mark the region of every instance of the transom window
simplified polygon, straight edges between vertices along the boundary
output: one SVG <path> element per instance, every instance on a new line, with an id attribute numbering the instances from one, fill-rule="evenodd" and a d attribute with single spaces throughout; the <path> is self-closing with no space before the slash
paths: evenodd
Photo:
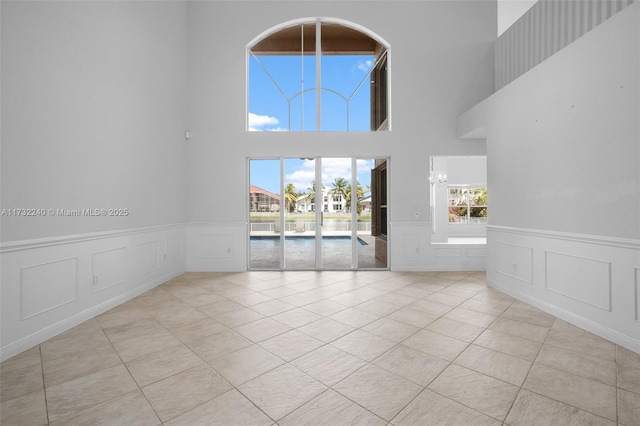
<path id="1" fill-rule="evenodd" d="M 369 31 L 352 23 L 335 19 L 313 18 L 286 23 L 268 31 L 250 43 L 247 50 L 248 57 L 247 82 L 248 91 L 247 108 L 247 131 L 369 131 L 390 130 L 389 97 L 389 47 L 383 40 Z"/>

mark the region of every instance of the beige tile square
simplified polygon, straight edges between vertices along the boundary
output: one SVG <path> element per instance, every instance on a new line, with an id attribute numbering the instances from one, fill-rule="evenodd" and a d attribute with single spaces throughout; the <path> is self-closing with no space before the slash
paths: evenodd
<path id="1" fill-rule="evenodd" d="M 278 420 L 312 399 L 327 389 L 324 385 L 290 365 L 286 364 L 242 385 L 237 389 L 273 419 Z"/>
<path id="2" fill-rule="evenodd" d="M 334 390 L 361 405 L 370 411 L 386 420 L 390 420 L 404 408 L 423 388 L 401 377 L 373 365 L 369 364 L 354 373 L 333 387 Z"/>
<path id="3" fill-rule="evenodd" d="M 126 363 L 127 368 L 140 387 L 145 386 L 195 366 L 203 363 L 201 359 L 183 344 L 179 344 L 144 357 Z"/>
<path id="4" fill-rule="evenodd" d="M 242 395 L 234 389 L 227 392 L 190 410 L 164 424 L 168 426 L 183 426 L 206 425 L 218 426 L 241 425 L 266 426 L 272 425 L 273 421 Z"/>
<path id="5" fill-rule="evenodd" d="M 256 343 L 270 338 L 290 330 L 290 327 L 287 326 L 270 318 L 265 318 L 249 323 L 243 325 L 235 328 L 235 331 L 252 341 Z"/>
<path id="6" fill-rule="evenodd" d="M 524 388 L 531 391 L 595 414 L 612 420 L 616 420 L 616 388 L 578 376 L 535 363 L 523 385 Z"/>
<path id="7" fill-rule="evenodd" d="M 640 394 L 640 355 L 620 346 L 617 346 L 617 386 L 626 390 Z"/>
<path id="8" fill-rule="evenodd" d="M 261 346 L 284 360 L 288 362 L 308 353 L 317 348 L 326 344 L 308 335 L 296 330 L 291 330 L 289 331 L 264 341 L 260 343 Z"/>
<path id="9" fill-rule="evenodd" d="M 443 335 L 468 342 L 472 342 L 474 340 L 484 331 L 484 327 L 477 326 L 443 317 L 426 326 L 426 329 Z"/>
<path id="10" fill-rule="evenodd" d="M 252 342 L 232 330 L 228 330 L 208 336 L 207 336 L 199 340 L 195 340 L 186 344 L 202 359 L 206 362 L 210 362 L 217 358 L 221 357 L 238 350 L 252 345 Z"/>
<path id="11" fill-rule="evenodd" d="M 151 317 L 145 310 L 141 308 L 133 301 L 130 301 L 113 308 L 106 312 L 96 317 L 97 321 L 102 328 L 114 327 L 146 319 L 150 319 Z"/>
<path id="12" fill-rule="evenodd" d="M 480 346 L 520 358 L 530 361 L 535 360 L 542 345 L 537 342 L 508 334 L 487 329 L 473 342 L 476 345 Z"/>
<path id="13" fill-rule="evenodd" d="M 525 379 L 531 367 L 532 363 L 528 361 L 472 344 L 454 361 L 457 364 L 517 386 L 521 386 Z"/>
<path id="14" fill-rule="evenodd" d="M 44 381 L 47 387 L 55 385 L 98 371 L 121 364 L 122 361 L 114 349 L 110 346 L 105 346 L 52 360 L 47 360 L 43 363 Z"/>
<path id="15" fill-rule="evenodd" d="M 471 310 L 482 313 L 488 314 L 494 316 L 500 316 L 508 307 L 508 305 L 483 301 L 476 300 L 473 298 L 466 301 L 459 305 L 460 308 Z"/>
<path id="16" fill-rule="evenodd" d="M 615 426 L 616 423 L 571 406 L 522 389 L 518 395 L 505 421 L 505 424 L 516 426 L 561 425 L 586 426 Z"/>
<path id="17" fill-rule="evenodd" d="M 187 344 L 193 342 L 202 340 L 208 336 L 230 330 L 227 326 L 212 318 L 207 318 L 185 325 L 169 329 L 171 333 L 183 342 Z"/>
<path id="18" fill-rule="evenodd" d="M 387 318 L 420 328 L 424 328 L 425 327 L 439 318 L 439 316 L 413 309 L 409 307 L 405 307 L 386 316 Z"/>
<path id="19" fill-rule="evenodd" d="M 170 304 L 166 304 L 149 308 L 147 308 L 147 312 L 155 318 L 161 324 L 166 327 L 176 327 L 201 320 L 207 317 L 207 315 L 196 308 L 182 301 L 177 300 Z"/>
<path id="20" fill-rule="evenodd" d="M 341 311 L 347 309 L 347 306 L 342 305 L 338 303 L 327 300 L 321 300 L 304 306 L 304 309 L 323 316 L 329 316 Z"/>
<path id="21" fill-rule="evenodd" d="M 466 299 L 470 298 L 476 295 L 479 290 L 472 289 L 470 288 L 466 288 L 462 286 L 456 286 L 454 283 L 441 289 L 437 292 L 460 297 Z"/>
<path id="22" fill-rule="evenodd" d="M 272 318 L 288 326 L 293 328 L 297 328 L 322 318 L 321 316 L 315 313 L 306 310 L 301 308 L 296 308 L 291 310 L 283 312 L 279 314 L 273 315 Z"/>
<path id="23" fill-rule="evenodd" d="M 351 326 L 357 328 L 361 327 L 374 321 L 378 319 L 379 317 L 361 310 L 353 308 L 349 308 L 330 316 L 330 318 Z"/>
<path id="24" fill-rule="evenodd" d="M 10 358 L 5 360 L 0 363 L 0 367 L 1 371 L 8 371 L 14 369 L 19 369 L 31 366 L 40 365 L 41 363 L 40 347 L 41 346 L 37 345 L 20 353 Z"/>
<path id="25" fill-rule="evenodd" d="M 51 360 L 88 350 L 109 345 L 109 341 L 106 337 L 97 321 L 93 319 L 85 322 L 59 335 L 44 342 L 40 345 L 41 351 L 42 360 Z"/>
<path id="26" fill-rule="evenodd" d="M 574 352 L 550 345 L 544 345 L 541 350 L 536 360 L 536 363 L 560 370 L 612 386 L 616 386 L 616 363 L 582 353 Z"/>
<path id="27" fill-rule="evenodd" d="M 384 316 L 389 314 L 400 309 L 400 307 L 394 304 L 389 303 L 376 300 L 371 300 L 357 305 L 356 304 L 355 308 L 369 313 L 375 315 L 380 316 Z"/>
<path id="28" fill-rule="evenodd" d="M 418 332 L 403 342 L 402 344 L 449 361 L 451 361 L 464 351 L 468 345 L 468 343 L 433 332 L 425 329 Z"/>
<path id="29" fill-rule="evenodd" d="M 385 317 L 378 320 L 363 327 L 362 330 L 398 343 L 404 340 L 417 332 L 420 328 L 397 321 Z"/>
<path id="30" fill-rule="evenodd" d="M 160 419 L 164 422 L 181 414 L 232 389 L 231 385 L 207 365 L 203 364 L 194 367 L 142 388 L 144 394 Z"/>
<path id="31" fill-rule="evenodd" d="M 618 389 L 617 393 L 618 401 L 618 422 L 623 425 L 628 426 L 636 425 L 640 424 L 640 395 L 633 392 L 630 392 L 623 389 Z"/>
<path id="32" fill-rule="evenodd" d="M 444 426 L 472 425 L 475 426 L 500 426 L 502 423 L 492 418 L 436 393 L 426 389 L 417 397 L 392 420 L 392 425 L 403 426 L 433 425 Z"/>
<path id="33" fill-rule="evenodd" d="M 44 389 L 42 370 L 40 364 L 18 368 L 5 369 L 3 365 L 0 371 L 0 401 L 5 401 L 33 393 Z"/>
<path id="34" fill-rule="evenodd" d="M 214 318 L 220 315 L 245 308 L 245 306 L 230 300 L 223 300 L 221 301 L 215 302 L 205 305 L 198 307 L 200 311 L 213 318 Z"/>
<path id="35" fill-rule="evenodd" d="M 235 302 L 243 305 L 249 307 L 261 303 L 266 302 L 273 299 L 273 297 L 268 296 L 264 294 L 256 292 L 247 293 L 229 298 Z"/>
<path id="36" fill-rule="evenodd" d="M 454 308 L 453 306 L 446 304 L 436 302 L 431 300 L 421 299 L 411 304 L 406 306 L 408 308 L 431 314 L 437 317 L 439 317 L 445 314 Z"/>
<path id="37" fill-rule="evenodd" d="M 325 345 L 293 361 L 292 365 L 328 386 L 332 386 L 366 364 L 365 361 L 339 349 L 331 345 Z"/>
<path id="38" fill-rule="evenodd" d="M 263 374 L 283 364 L 284 361 L 256 344 L 255 344 L 208 362 L 212 367 L 234 386 L 238 386 Z"/>
<path id="39" fill-rule="evenodd" d="M 502 421 L 506 416 L 519 390 L 518 387 L 454 364 L 452 364 L 427 387 L 429 389 L 489 416 Z"/>
<path id="40" fill-rule="evenodd" d="M 216 316 L 216 320 L 219 322 L 229 327 L 233 328 L 258 320 L 264 318 L 264 315 L 253 310 L 249 308 L 242 308 L 244 309 L 237 310 Z"/>
<path id="41" fill-rule="evenodd" d="M 403 307 L 412 303 L 418 300 L 418 298 L 405 295 L 397 293 L 388 293 L 375 298 L 375 300 L 396 305 L 400 307 Z"/>
<path id="42" fill-rule="evenodd" d="M 155 328 L 147 334 L 142 335 L 126 340 L 112 343 L 114 347 L 124 362 L 132 361 L 132 360 L 147 356 L 173 346 L 182 344 L 179 340 L 164 328 Z"/>
<path id="43" fill-rule="evenodd" d="M 268 301 L 253 305 L 251 308 L 255 311 L 267 316 L 269 316 L 277 314 L 297 308 L 295 306 L 277 299 Z"/>
<path id="44" fill-rule="evenodd" d="M 429 355 L 415 349 L 403 345 L 399 345 L 394 348 L 373 361 L 373 364 L 422 386 L 426 386 L 449 365 L 449 362 L 443 360 L 435 356 Z"/>
<path id="45" fill-rule="evenodd" d="M 341 337 L 356 329 L 355 328 L 335 320 L 328 318 L 323 318 L 319 320 L 308 324 L 299 328 L 298 330 L 315 338 L 326 343 L 328 343 Z"/>
<path id="46" fill-rule="evenodd" d="M 0 403 L 0 424 L 5 425 L 17 426 L 24 425 L 30 425 L 39 426 L 48 425 L 47 413 L 45 400 L 44 389 L 12 399 Z"/>
<path id="47" fill-rule="evenodd" d="M 46 394 L 49 418 L 50 422 L 55 422 L 78 413 L 88 408 L 137 389 L 137 385 L 125 367 L 121 364 L 63 383 L 47 388 Z"/>
<path id="48" fill-rule="evenodd" d="M 386 421 L 378 417 L 334 391 L 329 389 L 304 405 L 277 423 L 281 426 L 300 426 L 331 425 L 352 425 L 373 426 L 377 425 L 382 426 L 387 425 Z"/>
<path id="49" fill-rule="evenodd" d="M 148 319 L 144 319 L 120 325 L 104 328 L 104 333 L 110 342 L 115 344 L 127 340 L 129 340 L 155 333 L 161 333 L 167 330 L 154 319 L 151 317 Z"/>
<path id="50" fill-rule="evenodd" d="M 104 426 L 117 425 L 138 425 L 142 426 L 147 425 L 161 425 L 160 421 L 147 401 L 140 390 L 135 390 L 116 398 L 90 407 L 77 413 L 52 424 L 52 426 L 61 425 L 67 426 L 100 425 Z"/>
<path id="51" fill-rule="evenodd" d="M 424 298 L 425 301 L 430 301 L 455 307 L 467 300 L 467 297 L 461 297 L 448 294 L 440 292 L 435 292 Z"/>
<path id="52" fill-rule="evenodd" d="M 470 300 L 475 300 L 479 301 L 505 305 L 507 307 L 511 305 L 516 299 L 513 297 L 492 288 L 488 288 L 482 291 L 481 291 L 471 298 Z"/>
<path id="53" fill-rule="evenodd" d="M 210 303 L 224 299 L 220 296 L 216 295 L 202 287 L 191 283 L 187 281 L 177 281 L 167 284 L 163 284 L 162 288 L 172 295 L 186 303 L 193 306 L 197 306 Z"/>
<path id="54" fill-rule="evenodd" d="M 545 340 L 549 330 L 548 328 L 504 318 L 498 318 L 495 322 L 490 325 L 488 329 L 519 337 L 525 338 L 542 344 Z"/>
<path id="55" fill-rule="evenodd" d="M 554 316 L 536 308 L 521 302 L 516 302 L 506 310 L 500 317 L 510 319 L 550 328 L 553 324 L 555 320 Z"/>
<path id="56" fill-rule="evenodd" d="M 548 344 L 576 352 L 584 353 L 610 361 L 616 361 L 616 345 L 613 343 L 596 335 L 565 322 L 557 320 L 554 324 L 554 327 L 550 330 L 547 338 L 544 344 Z"/>
<path id="57" fill-rule="evenodd" d="M 396 343 L 387 339 L 375 335 L 361 330 L 356 330 L 351 333 L 331 343 L 335 347 L 353 355 L 366 361 L 371 361 L 396 345 Z"/>
<path id="58" fill-rule="evenodd" d="M 485 328 L 487 327 L 497 319 L 497 316 L 487 314 L 463 308 L 459 306 L 448 312 L 444 317 L 453 320 Z"/>

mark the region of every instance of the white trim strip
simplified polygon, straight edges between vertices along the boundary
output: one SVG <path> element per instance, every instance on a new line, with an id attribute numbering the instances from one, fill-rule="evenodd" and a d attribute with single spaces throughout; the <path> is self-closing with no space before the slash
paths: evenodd
<path id="1" fill-rule="evenodd" d="M 570 241 L 603 245 L 640 250 L 640 240 L 628 239 L 604 236 L 571 233 L 555 231 L 499 226 L 491 225 L 487 225 L 487 231 L 499 232 L 524 235 L 536 237 L 551 238 Z"/>
<path id="2" fill-rule="evenodd" d="M 69 235 L 56 237 L 50 237 L 38 239 L 13 241 L 0 244 L 0 253 L 4 253 L 23 250 L 80 242 L 138 234 L 175 229 L 186 228 L 186 224 L 180 223 L 176 224 L 151 226 L 118 230 L 96 232 L 90 233 Z"/>

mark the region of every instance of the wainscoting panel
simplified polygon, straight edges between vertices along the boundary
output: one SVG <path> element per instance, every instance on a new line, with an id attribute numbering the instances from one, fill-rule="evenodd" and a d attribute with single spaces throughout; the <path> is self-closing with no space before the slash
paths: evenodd
<path id="1" fill-rule="evenodd" d="M 496 260 L 496 271 L 507 277 L 513 278 L 528 284 L 532 284 L 532 261 L 533 251 L 531 247 L 522 246 L 500 242 L 495 242 Z"/>
<path id="2" fill-rule="evenodd" d="M 581 302 L 587 303 L 609 312 L 611 311 L 611 263 L 547 251 L 545 255 L 546 279 L 546 288 L 550 290 Z"/>
<path id="3" fill-rule="evenodd" d="M 487 227 L 488 246 L 487 281 L 489 285 L 498 289 L 571 323 L 639 353 L 640 349 L 639 293 L 640 241 L 633 240 L 539 230 L 492 226 Z M 532 263 L 530 284 L 526 284 L 503 271 L 513 262 L 515 247 L 525 248 Z"/>
<path id="4" fill-rule="evenodd" d="M 247 271 L 247 224 L 243 222 L 232 222 L 230 223 L 197 223 L 189 224 L 187 228 L 187 266 L 189 271 Z"/>
<path id="5" fill-rule="evenodd" d="M 92 258 L 93 291 L 96 292 L 118 285 L 125 283 L 127 279 L 127 247 L 119 247 L 119 248 L 93 253 Z"/>
<path id="6" fill-rule="evenodd" d="M 183 248 L 186 235 L 186 225 L 179 224 L 49 238 L 40 240 L 20 241 L 5 243 L 0 246 L 1 259 L 0 318 L 0 360 L 4 360 L 132 298 L 186 271 L 186 258 Z"/>
<path id="7" fill-rule="evenodd" d="M 22 268 L 20 287 L 20 319 L 25 320 L 29 318 L 46 312 L 76 300 L 78 296 L 77 285 L 78 285 L 77 268 L 78 258 L 72 258 L 34 265 Z"/>
<path id="8" fill-rule="evenodd" d="M 171 237 L 167 238 L 166 243 L 166 252 L 165 265 L 169 266 L 184 262 L 185 258 L 185 238 L 184 234 L 179 236 Z"/>
<path id="9" fill-rule="evenodd" d="M 389 238 L 390 244 L 390 269 L 397 271 L 435 271 L 439 270 L 484 271 L 486 267 L 486 244 L 459 244 L 431 243 L 431 222 L 391 222 Z"/>

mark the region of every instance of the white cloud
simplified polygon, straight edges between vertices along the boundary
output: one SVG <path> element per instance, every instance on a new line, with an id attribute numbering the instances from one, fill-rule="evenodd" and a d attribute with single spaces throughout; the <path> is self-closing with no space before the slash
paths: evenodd
<path id="1" fill-rule="evenodd" d="M 369 60 L 363 61 L 362 60 L 358 62 L 357 68 L 362 71 L 364 72 L 368 72 L 371 68 L 373 64 L 373 60 Z"/>
<path id="2" fill-rule="evenodd" d="M 336 178 L 341 177 L 351 183 L 351 158 L 322 158 L 322 178 L 324 186 L 328 188 L 332 188 L 332 184 Z M 293 184 L 298 192 L 307 192 L 315 178 L 315 160 L 305 160 L 299 169 L 291 173 L 285 175 L 285 182 Z M 358 181 L 362 184 L 369 183 L 370 170 L 375 166 L 372 160 L 357 159 Z"/>
<path id="3" fill-rule="evenodd" d="M 259 115 L 249 112 L 248 117 L 248 125 L 249 131 L 282 131 L 286 130 L 279 127 L 271 127 L 279 125 L 279 120 L 275 117 L 267 115 Z"/>

